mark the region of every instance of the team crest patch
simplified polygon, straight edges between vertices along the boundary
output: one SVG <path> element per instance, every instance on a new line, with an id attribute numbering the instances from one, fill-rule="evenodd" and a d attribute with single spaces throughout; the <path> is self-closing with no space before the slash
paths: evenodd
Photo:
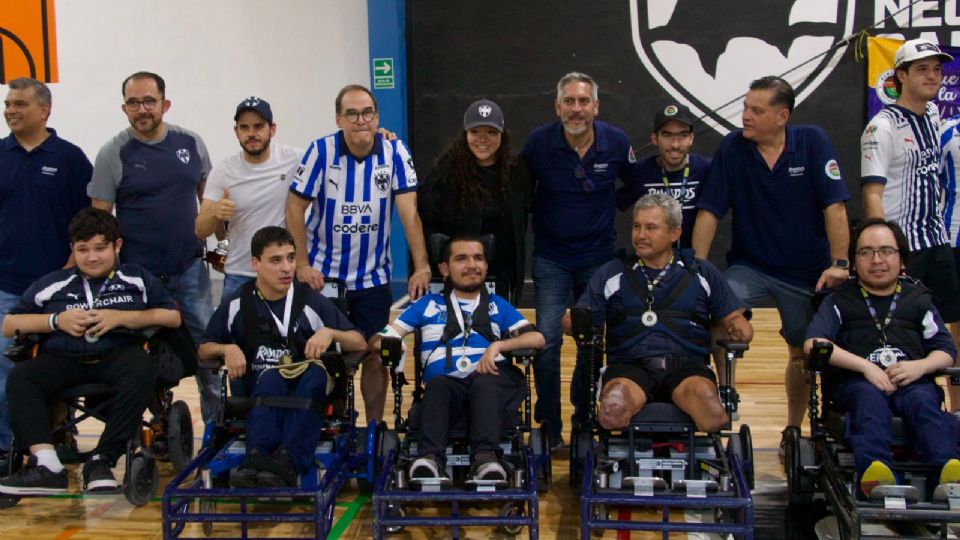
<path id="1" fill-rule="evenodd" d="M 181 162 L 185 164 L 189 164 L 191 157 L 189 150 L 185 148 L 180 148 L 182 149 L 177 150 L 176 155 Z"/>
<path id="2" fill-rule="evenodd" d="M 630 0 L 630 21 L 623 24 L 623 31 L 629 31 L 637 54 L 643 66 L 673 99 L 690 107 L 692 113 L 723 135 L 741 126 L 742 99 L 751 81 L 772 73 L 787 73 L 786 78 L 794 86 L 798 105 L 810 96 L 840 62 L 848 45 L 834 46 L 853 31 L 856 0 L 789 1 L 785 0 Z"/>
<path id="3" fill-rule="evenodd" d="M 841 180 L 841 174 L 839 166 L 835 159 L 830 159 L 825 165 L 825 172 L 828 178 L 835 180 Z"/>
<path id="4" fill-rule="evenodd" d="M 670 117 L 675 115 L 679 112 L 677 107 L 673 105 L 668 105 L 664 110 L 664 115 Z"/>
<path id="5" fill-rule="evenodd" d="M 478 111 L 479 115 L 484 118 L 488 117 L 492 112 L 492 108 L 488 105 L 483 105 L 479 106 Z"/>
<path id="6" fill-rule="evenodd" d="M 390 180 L 390 173 L 386 170 L 377 170 L 374 174 L 374 182 L 376 186 L 382 193 L 386 193 L 388 189 Z"/>

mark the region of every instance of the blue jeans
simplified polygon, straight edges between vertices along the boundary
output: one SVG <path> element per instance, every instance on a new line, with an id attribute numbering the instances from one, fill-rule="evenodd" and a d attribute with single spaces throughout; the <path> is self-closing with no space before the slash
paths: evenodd
<path id="1" fill-rule="evenodd" d="M 255 449 L 268 455 L 279 447 L 287 450 L 299 474 L 303 474 L 314 461 L 315 450 L 323 427 L 323 414 L 311 409 L 287 409 L 262 406 L 256 406 L 248 413 L 247 424 L 247 449 Z M 277 369 L 264 370 L 259 376 L 252 396 L 285 396 L 306 397 L 318 402 L 326 402 L 327 372 L 317 365 L 310 365 L 298 378 L 289 380 L 282 377 Z"/>
<path id="2" fill-rule="evenodd" d="M 199 339 L 203 336 L 213 312 L 209 271 L 205 263 L 199 259 L 195 259 L 182 273 L 158 276 L 173 296 L 180 308 L 188 328 L 195 342 L 199 345 Z M 220 398 L 220 384 L 219 375 L 211 370 L 199 369 L 196 377 L 201 400 L 201 412 L 205 424 L 215 422 Z"/>
<path id="3" fill-rule="evenodd" d="M 532 276 L 535 286 L 536 325 L 547 343 L 534 362 L 535 383 L 537 394 L 534 415 L 535 420 L 539 422 L 548 421 L 552 439 L 559 437 L 563 429 L 560 404 L 561 391 L 560 382 L 560 356 L 562 340 L 561 320 L 567 308 L 572 293 L 576 302 L 582 294 L 591 276 L 604 263 L 595 263 L 573 266 L 564 265 L 535 255 L 532 261 Z M 585 421 L 590 403 L 588 369 L 586 363 L 578 360 L 575 367 L 570 392 L 570 400 L 574 407 L 574 420 Z"/>
<path id="4" fill-rule="evenodd" d="M 10 418 L 6 394 L 6 383 L 8 375 L 14 364 L 4 354 L 7 348 L 11 345 L 13 340 L 0 335 L 0 450 L 9 450 L 12 440 L 12 433 L 10 425 Z M 4 316 L 20 301 L 20 296 L 0 290 L 0 324 Z"/>
<path id="5" fill-rule="evenodd" d="M 224 277 L 221 298 L 221 304 L 232 296 L 245 284 L 256 279 L 255 277 L 233 274 L 225 274 Z"/>
<path id="6" fill-rule="evenodd" d="M 939 408 L 943 398 L 940 388 L 928 380 L 921 379 L 897 390 L 889 397 L 861 376 L 842 384 L 833 394 L 833 398 L 839 409 L 848 413 L 844 437 L 852 448 L 856 469 L 861 474 L 874 461 L 881 461 L 889 466 L 892 462 L 891 434 L 888 428 L 892 416 L 896 414 L 904 419 L 911 447 L 915 450 L 920 460 L 928 464 L 941 467 L 950 459 L 959 457 L 956 445 L 959 427 L 957 419 Z"/>

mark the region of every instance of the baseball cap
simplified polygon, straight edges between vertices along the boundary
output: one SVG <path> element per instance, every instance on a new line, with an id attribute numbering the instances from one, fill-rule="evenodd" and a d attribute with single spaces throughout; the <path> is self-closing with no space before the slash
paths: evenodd
<path id="1" fill-rule="evenodd" d="M 667 122 L 673 120 L 680 122 L 687 125 L 692 129 L 696 121 L 689 109 L 685 105 L 674 102 L 669 102 L 658 110 L 655 115 L 653 132 L 655 133 Z"/>
<path id="2" fill-rule="evenodd" d="M 493 128 L 502 133 L 504 129 L 505 125 L 503 114 L 499 106 L 491 100 L 480 100 L 471 104 L 464 113 L 464 130 L 468 130 L 480 126 L 488 126 Z"/>
<path id="3" fill-rule="evenodd" d="M 273 120 L 272 111 L 269 103 L 262 99 L 255 96 L 250 96 L 242 101 L 237 107 L 234 119 L 236 121 L 240 114 L 246 111 L 254 111 L 261 115 L 268 123 L 272 124 Z"/>
<path id="4" fill-rule="evenodd" d="M 899 68 L 902 64 L 933 56 L 939 57 L 942 62 L 949 62 L 953 60 L 952 56 L 941 51 L 938 45 L 924 39 L 914 39 L 905 42 L 895 53 L 894 62 L 894 67 Z"/>

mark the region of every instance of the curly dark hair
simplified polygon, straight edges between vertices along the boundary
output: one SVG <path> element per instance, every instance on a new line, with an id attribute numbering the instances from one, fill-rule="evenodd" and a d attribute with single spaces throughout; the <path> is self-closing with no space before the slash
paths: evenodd
<path id="1" fill-rule="evenodd" d="M 502 132 L 500 146 L 495 154 L 497 167 L 496 185 L 496 193 L 489 193 L 483 186 L 480 166 L 468 146 L 466 130 L 462 130 L 448 145 L 434 163 L 434 169 L 441 170 L 447 169 L 450 173 L 436 179 L 438 183 L 449 183 L 457 195 L 451 206 L 457 210 L 477 208 L 480 202 L 495 197 L 503 214 L 508 211 L 507 199 L 510 168 L 515 158 L 510 148 L 510 138 L 508 129 Z"/>

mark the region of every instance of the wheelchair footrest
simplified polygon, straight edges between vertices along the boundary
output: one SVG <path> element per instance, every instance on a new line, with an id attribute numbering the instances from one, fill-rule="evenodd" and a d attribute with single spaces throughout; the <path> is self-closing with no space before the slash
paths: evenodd
<path id="1" fill-rule="evenodd" d="M 717 482 L 713 480 L 692 480 L 678 479 L 673 481 L 672 489 L 675 491 L 685 491 L 688 498 L 705 498 L 708 492 L 716 492 L 720 489 Z"/>
<path id="2" fill-rule="evenodd" d="M 626 477 L 621 480 L 621 485 L 625 487 L 633 487 L 634 496 L 653 496 L 655 491 L 667 491 L 667 482 L 662 477 Z"/>
<path id="3" fill-rule="evenodd" d="M 421 492 L 439 492 L 443 487 L 451 485 L 453 481 L 449 478 L 441 477 L 439 478 L 419 478 L 410 480 L 411 484 L 419 486 Z"/>
<path id="4" fill-rule="evenodd" d="M 933 494 L 933 502 L 948 502 L 950 510 L 960 510 L 960 484 L 956 483 L 948 483 L 946 484 L 941 484 L 936 487 Z"/>
<path id="5" fill-rule="evenodd" d="M 869 498 L 873 500 L 883 500 L 884 508 L 891 509 L 905 509 L 907 502 L 917 502 L 919 499 L 919 492 L 916 487 L 908 485 L 880 485 L 872 489 L 869 494 Z"/>
<path id="6" fill-rule="evenodd" d="M 504 480 L 492 480 L 472 479 L 466 481 L 466 484 L 475 487 L 476 491 L 481 492 L 494 492 L 499 488 L 506 487 L 509 483 Z"/>

